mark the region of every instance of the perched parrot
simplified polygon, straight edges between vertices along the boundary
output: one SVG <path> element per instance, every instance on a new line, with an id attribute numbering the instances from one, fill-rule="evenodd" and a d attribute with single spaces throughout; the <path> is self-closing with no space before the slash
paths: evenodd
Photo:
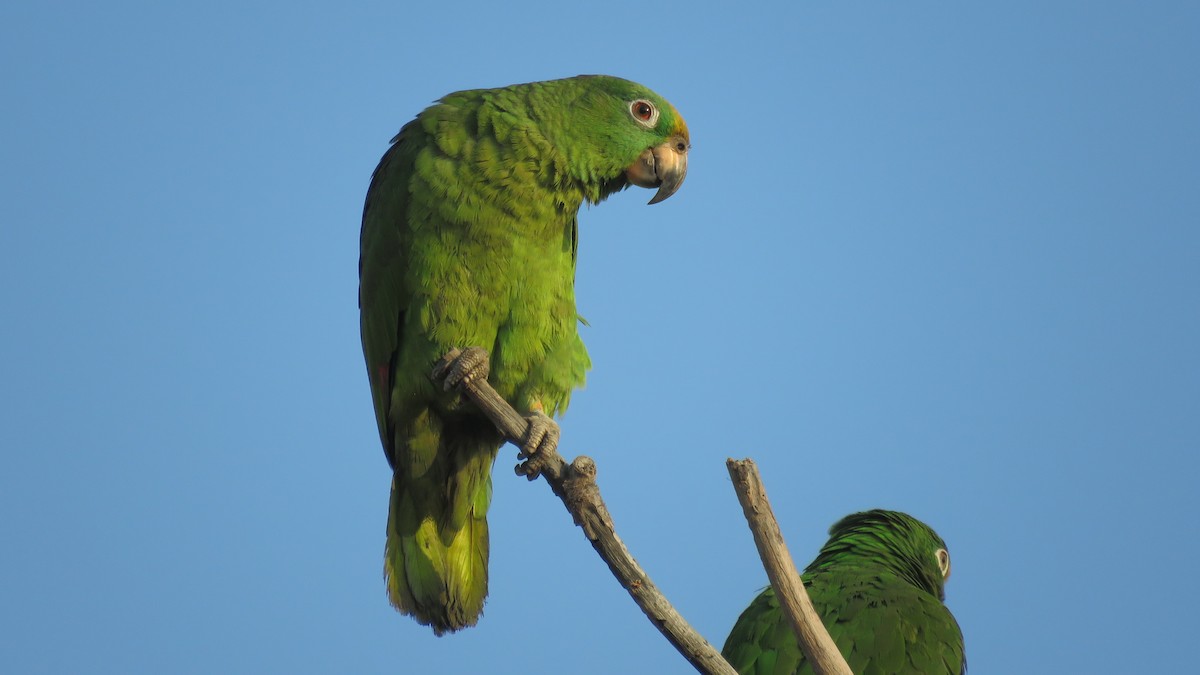
<path id="1" fill-rule="evenodd" d="M 944 584 L 950 573 L 950 559 L 945 543 L 929 526 L 906 514 L 892 511 L 874 510 L 846 516 L 830 528 L 830 538 L 802 576 L 810 599 L 852 671 L 858 675 L 960 675 L 966 672 L 963 637 L 959 626 L 944 602 Z M 743 675 L 785 675 L 813 672 L 800 649 L 791 625 L 782 611 L 772 588 L 765 589 L 740 616 L 723 646 L 723 656 Z"/>
<path id="2" fill-rule="evenodd" d="M 429 107 L 401 129 L 376 168 L 366 196 L 360 242 L 360 329 L 378 428 L 392 475 L 384 568 L 390 603 L 440 635 L 474 625 L 482 612 L 488 581 L 489 540 L 486 513 L 491 499 L 491 468 L 503 439 L 492 423 L 456 394 L 430 382 L 434 363 L 454 348 L 482 347 L 490 356 L 487 381 L 536 428 L 521 450 L 527 457 L 557 440 L 557 427 L 549 418 L 566 410 L 572 390 L 582 385 L 591 362 L 578 334 L 574 292 L 579 210 L 583 202 L 596 203 L 631 185 L 658 189 L 650 204 L 669 198 L 685 179 L 690 141 L 685 121 L 667 101 L 639 84 L 609 76 L 580 77 L 453 93 Z M 480 373 L 478 360 L 457 364 L 458 382 Z"/>

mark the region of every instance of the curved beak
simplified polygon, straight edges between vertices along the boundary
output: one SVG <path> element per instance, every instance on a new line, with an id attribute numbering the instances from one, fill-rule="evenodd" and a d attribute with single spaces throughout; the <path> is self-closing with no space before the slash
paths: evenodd
<path id="1" fill-rule="evenodd" d="M 662 144 L 648 148 L 640 154 L 635 163 L 626 170 L 626 176 L 631 183 L 640 187 L 652 188 L 657 186 L 658 190 L 648 204 L 655 204 L 665 200 L 677 191 L 682 184 L 687 174 L 687 154 L 690 146 L 686 137 L 678 133 Z"/>

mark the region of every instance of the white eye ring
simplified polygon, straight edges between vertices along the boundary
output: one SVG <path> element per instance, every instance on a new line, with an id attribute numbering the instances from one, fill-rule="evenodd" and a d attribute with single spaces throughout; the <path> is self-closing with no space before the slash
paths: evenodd
<path id="1" fill-rule="evenodd" d="M 651 102 L 644 99 L 638 99 L 630 102 L 629 107 L 630 114 L 636 122 L 647 128 L 654 128 L 659 118 L 659 109 Z"/>
<path id="2" fill-rule="evenodd" d="M 943 548 L 937 550 L 935 554 L 938 562 L 939 569 L 944 579 L 948 579 L 951 572 L 951 566 L 949 552 Z"/>

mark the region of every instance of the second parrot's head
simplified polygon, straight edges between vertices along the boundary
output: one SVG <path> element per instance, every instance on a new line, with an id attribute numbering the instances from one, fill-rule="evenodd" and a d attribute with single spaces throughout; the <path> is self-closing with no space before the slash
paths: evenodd
<path id="1" fill-rule="evenodd" d="M 593 75 L 557 81 L 583 90 L 568 102 L 571 134 L 579 145 L 576 156 L 590 164 L 586 169 L 588 179 L 619 183 L 618 189 L 630 184 L 646 188 L 658 188 L 650 203 L 654 204 L 665 200 L 677 191 L 686 177 L 690 136 L 686 123 L 675 108 L 660 96 L 642 85 L 616 77 Z"/>
<path id="2" fill-rule="evenodd" d="M 834 524 L 830 530 L 830 538 L 817 557 L 806 571 L 829 569 L 855 570 L 860 572 L 869 569 L 886 569 L 941 600 L 945 600 L 945 584 L 951 573 L 949 553 L 945 543 L 937 533 L 925 523 L 905 513 L 877 509 L 849 515 Z"/>

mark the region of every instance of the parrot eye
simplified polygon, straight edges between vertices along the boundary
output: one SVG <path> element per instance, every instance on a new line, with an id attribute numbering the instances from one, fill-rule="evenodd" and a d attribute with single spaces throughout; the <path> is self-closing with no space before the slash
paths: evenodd
<path id="1" fill-rule="evenodd" d="M 950 557 L 948 552 L 945 548 L 936 550 L 936 556 L 940 572 L 942 573 L 943 579 L 947 579 L 950 577 L 951 569 Z"/>
<path id="2" fill-rule="evenodd" d="M 649 101 L 641 99 L 630 102 L 630 113 L 638 123 L 648 128 L 653 128 L 658 120 L 659 112 L 657 108 Z"/>

